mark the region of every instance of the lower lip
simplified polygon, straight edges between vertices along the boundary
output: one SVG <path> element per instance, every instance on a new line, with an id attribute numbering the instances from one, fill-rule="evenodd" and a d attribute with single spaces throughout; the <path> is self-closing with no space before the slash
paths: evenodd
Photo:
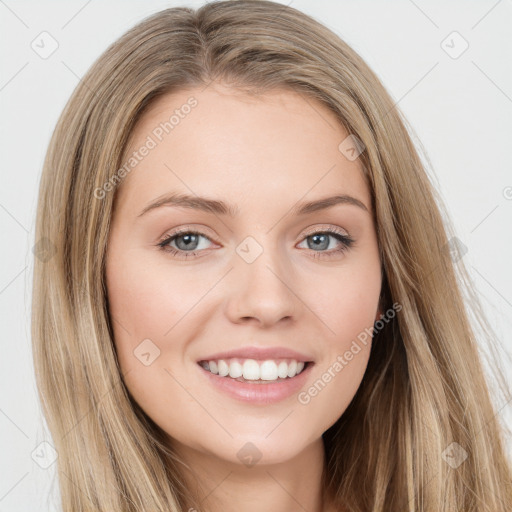
<path id="1" fill-rule="evenodd" d="M 241 382 L 229 377 L 222 377 L 212 373 L 198 364 L 200 370 L 217 389 L 236 399 L 256 404 L 269 404 L 278 402 L 283 400 L 298 392 L 304 385 L 315 363 L 310 362 L 304 370 L 299 374 L 292 378 L 287 378 L 281 381 L 262 383 Z"/>

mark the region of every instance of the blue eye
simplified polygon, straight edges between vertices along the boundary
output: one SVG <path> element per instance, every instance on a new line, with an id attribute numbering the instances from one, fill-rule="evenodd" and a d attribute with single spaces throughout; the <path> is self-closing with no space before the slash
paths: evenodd
<path id="1" fill-rule="evenodd" d="M 314 257 L 318 258 L 321 257 L 328 257 L 342 253 L 349 249 L 355 241 L 349 236 L 332 229 L 326 229 L 324 230 L 315 232 L 305 237 L 305 241 L 311 239 L 313 243 L 308 243 L 308 248 L 321 249 L 327 249 L 330 244 L 330 238 L 333 238 L 339 242 L 339 247 L 329 251 L 320 251 L 314 250 Z"/>
<path id="2" fill-rule="evenodd" d="M 171 253 L 174 256 L 184 257 L 187 258 L 191 253 L 194 257 L 195 253 L 191 251 L 198 250 L 198 241 L 200 237 L 202 237 L 208 240 L 210 239 L 201 233 L 193 231 L 181 231 L 165 237 L 158 245 L 161 249 Z M 177 249 L 168 244 L 174 242 L 178 245 Z"/>
<path id="3" fill-rule="evenodd" d="M 328 258 L 339 254 L 347 250 L 353 245 L 354 241 L 351 237 L 333 229 L 325 229 L 310 234 L 304 238 L 304 241 L 311 239 L 313 243 L 308 243 L 308 248 L 312 250 L 315 258 L 324 257 Z M 198 247 L 200 238 L 210 240 L 207 236 L 200 232 L 188 230 L 183 230 L 168 235 L 162 240 L 157 245 L 163 250 L 178 258 L 187 258 L 190 256 L 197 256 L 196 251 L 202 252 L 202 248 Z M 315 249 L 325 249 L 329 247 L 331 238 L 339 241 L 339 247 L 328 251 Z M 177 247 L 172 247 L 170 243 L 175 243 Z"/>

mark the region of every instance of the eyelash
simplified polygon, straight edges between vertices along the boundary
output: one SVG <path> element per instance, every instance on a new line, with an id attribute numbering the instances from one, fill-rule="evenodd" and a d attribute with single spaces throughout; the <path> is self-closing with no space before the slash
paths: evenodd
<path id="1" fill-rule="evenodd" d="M 316 231 L 309 234 L 304 237 L 303 240 L 318 234 L 329 234 L 340 242 L 341 242 L 341 248 L 326 252 L 324 251 L 313 251 L 315 254 L 311 257 L 316 258 L 329 258 L 339 254 L 343 253 L 353 246 L 354 239 L 347 235 L 343 234 L 336 230 L 328 227 L 327 229 Z M 210 238 L 202 233 L 197 231 L 186 229 L 184 229 L 165 236 L 157 245 L 160 249 L 171 254 L 171 255 L 179 258 L 186 259 L 190 256 L 195 256 L 198 254 L 193 251 L 186 251 L 175 249 L 168 244 L 183 234 L 200 235 L 210 240 Z M 203 252 L 201 250 L 197 252 Z"/>

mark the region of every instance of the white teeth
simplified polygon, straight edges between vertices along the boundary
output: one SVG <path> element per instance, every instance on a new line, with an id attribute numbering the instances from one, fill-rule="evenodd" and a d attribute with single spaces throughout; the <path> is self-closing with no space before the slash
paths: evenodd
<path id="1" fill-rule="evenodd" d="M 205 361 L 201 363 L 204 368 L 214 374 L 224 377 L 228 376 L 234 379 L 242 377 L 246 380 L 254 380 L 274 381 L 278 379 L 291 378 L 302 372 L 306 363 L 293 360 L 282 361 L 266 360 L 262 362 L 251 359 L 243 360 L 234 358 L 227 360 L 216 360 Z"/>
<path id="2" fill-rule="evenodd" d="M 278 366 L 277 371 L 279 378 L 286 378 L 288 375 L 288 366 L 286 362 L 280 362 Z"/>
<path id="3" fill-rule="evenodd" d="M 288 377 L 290 377 L 294 376 L 297 372 L 297 362 L 295 361 L 291 361 L 291 362 L 288 366 Z"/>
<path id="4" fill-rule="evenodd" d="M 210 371 L 215 374 L 219 373 L 218 372 L 218 370 L 217 363 L 215 361 L 210 361 L 209 364 Z"/>
<path id="5" fill-rule="evenodd" d="M 258 380 L 260 377 L 260 371 L 258 363 L 254 360 L 246 360 L 243 365 L 243 375 L 244 379 L 249 380 Z M 211 372 L 211 366 L 210 369 Z"/>
<path id="6" fill-rule="evenodd" d="M 260 378 L 263 380 L 276 380 L 278 377 L 277 366 L 275 362 L 271 360 L 267 361 L 264 361 L 260 367 Z"/>
<path id="7" fill-rule="evenodd" d="M 229 373 L 229 365 L 223 360 L 219 360 L 217 366 L 218 368 L 218 372 L 219 376 L 227 376 Z M 212 373 L 216 373 L 213 371 L 213 367 L 212 363 L 215 364 L 215 361 L 211 361 L 208 363 L 209 367 L 209 368 Z"/>
<path id="8" fill-rule="evenodd" d="M 232 378 L 236 378 L 241 377 L 243 373 L 242 366 L 239 362 L 232 362 L 229 366 L 229 376 Z"/>

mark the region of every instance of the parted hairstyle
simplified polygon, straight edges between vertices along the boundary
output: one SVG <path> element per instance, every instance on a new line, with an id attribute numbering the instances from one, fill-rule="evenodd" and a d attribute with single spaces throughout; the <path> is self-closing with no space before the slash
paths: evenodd
<path id="1" fill-rule="evenodd" d="M 169 8 L 147 17 L 115 41 L 96 61 L 80 81 L 59 118 L 45 158 L 39 192 L 35 239 L 46 245 L 48 258 L 35 258 L 32 305 L 32 342 L 37 385 L 43 411 L 56 449 L 59 487 L 64 512 L 185 511 L 191 502 L 200 511 L 200 497 L 191 496 L 182 476 L 185 464 L 165 442 L 165 433 L 142 411 L 125 386 L 116 355 L 105 283 L 105 258 L 112 214 L 125 150 L 138 119 L 155 99 L 183 88 L 205 87 L 215 80 L 253 95 L 284 87 L 321 102 L 335 113 L 341 125 L 365 145 L 359 159 L 371 196 L 384 279 L 381 299 L 384 310 L 397 302 L 401 311 L 374 335 L 367 369 L 356 395 L 338 421 L 323 434 L 326 458 L 322 482 L 342 509 L 354 512 L 473 511 L 512 511 L 511 467 L 505 451 L 505 428 L 500 422 L 494 397 L 499 390 L 510 399 L 497 364 L 491 367 L 497 376 L 493 392 L 484 372 L 483 343 L 493 355 L 494 337 L 462 258 L 453 257 L 456 245 L 447 213 L 413 142 L 413 132 L 374 72 L 341 38 L 313 18 L 291 7 L 267 0 L 231 0 L 208 3 L 196 10 L 183 7 Z M 446 451 L 456 449 L 468 456 L 456 468 L 447 463 Z"/>

